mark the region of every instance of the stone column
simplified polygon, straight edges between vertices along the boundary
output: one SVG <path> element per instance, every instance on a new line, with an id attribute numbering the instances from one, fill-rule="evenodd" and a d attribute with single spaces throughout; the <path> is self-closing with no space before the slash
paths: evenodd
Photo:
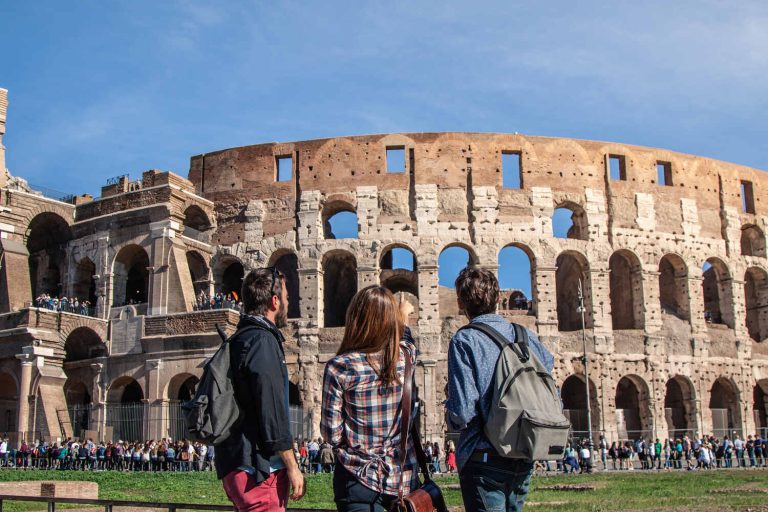
<path id="1" fill-rule="evenodd" d="M 34 357 L 31 353 L 16 354 L 16 358 L 19 359 L 21 367 L 19 391 L 19 401 L 17 411 L 17 430 L 19 436 L 17 440 L 18 444 L 27 435 L 29 427 L 29 412 L 30 390 L 32 378 L 33 361 Z"/>
<path id="2" fill-rule="evenodd" d="M 708 333 L 707 325 L 703 315 L 705 308 L 703 289 L 703 276 L 689 276 L 687 279 L 687 284 L 689 299 L 689 313 L 693 339 L 693 356 L 698 358 L 707 357 L 709 352 Z"/>
<path id="3" fill-rule="evenodd" d="M 323 274 L 319 267 L 319 262 L 315 260 L 310 260 L 302 263 L 298 271 L 299 277 L 299 285 L 301 300 L 300 304 L 301 314 L 301 318 L 307 319 L 308 323 L 307 327 L 317 328 L 323 325 L 323 295 L 322 278 Z"/>
<path id="4" fill-rule="evenodd" d="M 100 439 L 106 439 L 105 435 L 106 417 L 106 394 L 107 388 L 105 380 L 106 374 L 105 369 L 107 358 L 97 358 L 101 362 L 92 363 L 91 366 L 93 376 L 91 397 L 92 397 L 90 420 L 89 429 L 98 432 Z"/>
<path id="5" fill-rule="evenodd" d="M 149 271 L 148 306 L 148 315 L 162 315 L 168 312 L 169 289 L 171 272 L 169 261 L 176 232 L 180 226 L 176 221 L 166 220 L 149 224 L 152 240 Z"/>
<path id="6" fill-rule="evenodd" d="M 533 294 L 534 308 L 537 318 L 537 328 L 539 336 L 546 336 L 553 337 L 558 335 L 557 305 L 556 286 L 556 266 L 537 265 L 534 274 L 534 281 Z"/>
<path id="7" fill-rule="evenodd" d="M 358 266 L 357 270 L 358 290 L 371 285 L 375 285 L 379 284 L 379 269 L 375 266 Z"/>
<path id="8" fill-rule="evenodd" d="M 418 268 L 419 306 L 418 335 L 418 345 L 421 352 L 425 354 L 433 354 L 441 352 L 441 341 L 440 337 L 441 325 L 439 303 L 438 265 L 421 264 Z"/>
<path id="9" fill-rule="evenodd" d="M 422 439 L 431 442 L 438 441 L 441 445 L 443 433 L 441 429 L 442 423 L 441 405 L 437 401 L 436 385 L 437 367 L 437 361 L 433 359 L 421 359 L 419 362 L 422 368 L 422 373 L 419 385 L 419 397 L 423 404 L 424 410 L 422 416 L 424 423 L 422 433 Z"/>
<path id="10" fill-rule="evenodd" d="M 613 335 L 610 312 L 610 297 L 609 292 L 610 288 L 609 269 L 605 268 L 591 268 L 588 270 L 589 276 L 588 283 L 584 284 L 585 302 L 585 306 L 591 303 L 593 325 L 593 329 L 595 340 L 595 350 L 599 353 L 609 354 L 614 352 Z M 589 301 L 587 301 L 587 291 L 589 294 Z"/>
<path id="11" fill-rule="evenodd" d="M 316 325 L 311 327 L 303 320 L 298 329 L 298 342 L 300 350 L 298 361 L 302 378 L 299 384 L 302 406 L 305 412 L 311 414 L 311 428 L 310 437 L 315 438 L 320 437 L 320 430 L 319 426 L 321 413 L 322 395 L 322 376 L 324 369 L 324 365 L 319 364 L 319 330 Z"/>
<path id="12" fill-rule="evenodd" d="M 730 280 L 731 299 L 731 303 L 733 314 L 733 325 L 737 346 L 737 355 L 746 359 L 750 357 L 752 341 L 746 326 L 746 310 L 745 287 L 745 280 L 734 278 Z"/>
<path id="13" fill-rule="evenodd" d="M 643 294 L 645 305 L 645 319 L 644 324 L 646 333 L 653 333 L 660 330 L 663 323 L 660 302 L 659 275 L 661 274 L 657 271 L 645 270 L 642 272 Z"/>
<path id="14" fill-rule="evenodd" d="M 161 372 L 164 365 L 162 359 L 152 359 L 146 361 L 145 368 L 146 397 L 143 401 L 147 410 L 144 420 L 145 424 L 143 429 L 146 434 L 148 439 L 159 439 L 167 436 L 168 428 L 168 400 L 163 394 L 161 378 Z"/>

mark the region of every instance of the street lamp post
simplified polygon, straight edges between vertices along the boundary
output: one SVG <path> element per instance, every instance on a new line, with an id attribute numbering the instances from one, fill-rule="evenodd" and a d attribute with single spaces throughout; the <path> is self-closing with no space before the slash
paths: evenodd
<path id="1" fill-rule="evenodd" d="M 581 316 L 581 324 L 583 348 L 582 362 L 584 367 L 586 398 L 587 420 L 588 439 L 590 450 L 594 449 L 591 419 L 590 390 L 589 381 L 588 358 L 586 337 L 585 316 L 586 310 L 584 304 L 584 300 L 582 288 L 582 282 L 579 278 L 578 293 L 578 298 L 579 302 L 578 311 Z"/>

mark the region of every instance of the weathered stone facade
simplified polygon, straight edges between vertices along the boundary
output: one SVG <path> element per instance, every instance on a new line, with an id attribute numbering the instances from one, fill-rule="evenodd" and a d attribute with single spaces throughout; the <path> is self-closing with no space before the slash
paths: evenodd
<path id="1" fill-rule="evenodd" d="M 556 356 L 555 374 L 576 430 L 586 429 L 581 322 L 577 299 L 578 282 L 583 286 L 593 429 L 614 438 L 737 430 L 743 435 L 766 427 L 768 369 L 768 266 L 764 236 L 768 212 L 761 202 L 768 180 L 762 171 L 665 150 L 610 143 L 506 134 L 424 133 L 350 137 L 241 147 L 192 157 L 188 178 L 150 170 L 136 183 L 122 177 L 102 189 L 102 197 L 62 203 L 20 190 L 3 189 L 0 225 L 4 258 L 0 278 L 0 334 L 0 403 L 20 422 L 0 427 L 58 437 L 72 428 L 57 410 L 78 403 L 92 403 L 88 427 L 107 436 L 111 403 L 141 402 L 161 405 L 143 417 L 147 436 L 167 435 L 172 420 L 162 406 L 187 394 L 218 343 L 216 323 L 232 331 L 238 314 L 230 310 L 193 311 L 197 294 L 236 291 L 244 271 L 274 264 L 288 275 L 291 303 L 288 354 L 293 402 L 312 412 L 319 409 L 323 366 L 341 341 L 346 303 L 355 290 L 377 282 L 401 293 L 418 307 L 413 326 L 421 353 L 419 374 L 427 437 L 442 437 L 447 348 L 451 333 L 462 323 L 450 290 L 438 286 L 439 256 L 447 247 L 463 246 L 474 264 L 496 271 L 500 251 L 509 245 L 521 248 L 530 259 L 532 298 L 512 304 L 512 291 L 504 296 L 504 315 L 537 331 Z M 29 303 L 40 291 L 94 299 L 98 318 L 35 309 Z M 338 212 L 354 212 L 358 222 L 357 238 L 332 238 L 328 220 Z M 570 210 L 573 224 L 565 239 L 553 236 L 553 212 L 561 206 Z M 391 249 L 404 248 L 414 255 L 413 270 L 393 269 Z M 388 173 L 387 150 L 403 156 L 403 169 Z M 502 169 L 503 154 L 519 154 L 519 169 Z M 515 188 L 503 187 L 504 173 L 519 172 Z M 666 186 L 658 183 L 657 164 L 665 173 Z M 621 172 L 612 177 L 611 164 L 620 160 Z M 315 434 L 319 415 L 312 418 Z"/>

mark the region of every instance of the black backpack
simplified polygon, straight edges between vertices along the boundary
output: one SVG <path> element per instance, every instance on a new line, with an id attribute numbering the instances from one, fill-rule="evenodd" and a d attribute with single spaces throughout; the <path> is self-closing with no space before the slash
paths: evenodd
<path id="1" fill-rule="evenodd" d="M 188 433 L 190 439 L 214 445 L 220 444 L 230 436 L 233 428 L 241 421 L 241 411 L 236 399 L 230 357 L 230 340 L 246 331 L 259 328 L 255 326 L 248 326 L 238 330 L 230 339 L 217 323 L 216 328 L 223 342 L 217 351 L 204 366 L 203 374 L 194 396 L 191 400 L 182 404 L 182 409 Z"/>

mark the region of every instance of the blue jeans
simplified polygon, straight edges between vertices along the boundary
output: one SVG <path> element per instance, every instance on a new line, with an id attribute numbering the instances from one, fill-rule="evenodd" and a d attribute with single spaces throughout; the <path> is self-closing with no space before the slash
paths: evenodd
<path id="1" fill-rule="evenodd" d="M 524 503 L 528 493 L 533 471 L 533 463 L 521 460 L 505 459 L 495 457 L 486 462 L 469 461 L 461 470 L 459 480 L 466 512 L 518 512 L 523 510 Z"/>

